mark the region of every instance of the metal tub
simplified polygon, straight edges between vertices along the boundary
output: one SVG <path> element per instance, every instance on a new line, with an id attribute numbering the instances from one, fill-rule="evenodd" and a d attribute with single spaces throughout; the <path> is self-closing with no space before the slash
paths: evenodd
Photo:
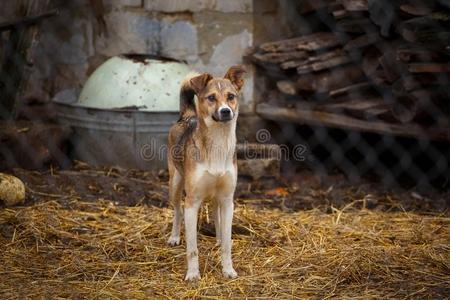
<path id="1" fill-rule="evenodd" d="M 167 168 L 167 137 L 169 129 L 178 119 L 178 112 L 150 112 L 126 110 L 111 110 L 79 107 L 67 104 L 55 103 L 59 123 L 71 126 L 74 131 L 70 141 L 73 145 L 73 157 L 95 166 L 113 165 L 128 168 L 134 168 L 148 170 Z"/>
<path id="2" fill-rule="evenodd" d="M 74 133 L 71 139 L 74 148 L 73 157 L 93 165 L 109 165 L 150 170 L 166 168 L 167 154 L 167 137 L 170 126 L 178 119 L 179 111 L 179 91 L 182 79 L 191 71 L 185 63 L 172 60 L 143 55 L 126 55 L 111 58 L 98 68 L 91 76 L 80 93 L 74 91 L 57 95 L 54 100 L 57 116 L 60 123 L 71 126 Z"/>

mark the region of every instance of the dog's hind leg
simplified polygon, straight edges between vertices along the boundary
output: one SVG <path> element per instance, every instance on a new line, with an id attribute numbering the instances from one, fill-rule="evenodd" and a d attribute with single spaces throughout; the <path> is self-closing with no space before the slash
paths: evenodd
<path id="1" fill-rule="evenodd" d="M 169 180 L 169 198 L 174 207 L 173 225 L 170 237 L 168 241 L 168 245 L 175 246 L 180 244 L 180 234 L 182 219 L 182 208 L 181 206 L 183 190 L 183 182 L 182 177 L 178 171 L 174 167 L 171 173 L 172 173 Z"/>

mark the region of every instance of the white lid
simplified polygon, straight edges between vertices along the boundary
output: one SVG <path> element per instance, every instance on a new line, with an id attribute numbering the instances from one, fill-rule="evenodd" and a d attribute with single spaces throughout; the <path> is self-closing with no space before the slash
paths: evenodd
<path id="1" fill-rule="evenodd" d="M 77 105 L 87 107 L 91 107 L 109 109 L 132 108 L 136 108 L 142 111 L 179 111 L 179 94 L 181 83 L 188 73 L 192 70 L 184 63 L 168 59 L 159 59 L 145 55 L 128 55 L 112 57 L 104 63 L 90 76 L 80 94 Z"/>

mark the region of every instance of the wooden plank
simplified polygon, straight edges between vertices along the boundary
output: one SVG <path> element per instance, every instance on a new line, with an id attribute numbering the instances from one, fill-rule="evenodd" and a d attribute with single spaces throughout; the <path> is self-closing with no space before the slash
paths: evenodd
<path id="1" fill-rule="evenodd" d="M 335 103 L 325 104 L 318 106 L 317 105 L 317 109 L 330 111 L 349 110 L 365 110 L 376 107 L 385 106 L 386 106 L 382 98 L 371 98 L 367 99 L 356 99 Z"/>
<path id="2" fill-rule="evenodd" d="M 5 109 L 4 113 L 4 117 L 13 119 L 20 108 L 21 101 L 17 101 L 22 95 L 31 73 L 32 63 L 32 53 L 37 43 L 37 39 L 39 35 L 39 27 L 33 25 L 44 19 L 56 14 L 58 10 L 53 10 L 48 12 L 42 13 L 48 9 L 49 0 L 43 0 L 41 1 L 28 1 L 26 9 L 26 17 L 16 22 L 7 23 L 3 23 L 0 32 L 3 30 L 11 30 L 9 37 L 8 46 L 3 54 L 0 72 L 0 103 L 2 103 Z"/>
<path id="3" fill-rule="evenodd" d="M 283 108 L 261 103 L 256 106 L 256 113 L 264 119 L 286 122 L 293 122 L 301 124 L 334 127 L 351 130 L 370 132 L 381 134 L 386 134 L 398 136 L 438 140 L 450 140 L 450 128 L 446 127 L 434 128 L 424 128 L 416 124 L 395 124 L 379 121 L 372 121 L 362 120 L 344 115 L 325 112 L 315 110 Z"/>
<path id="4" fill-rule="evenodd" d="M 418 112 L 418 108 L 417 101 L 408 95 L 398 95 L 392 105 L 391 111 L 394 118 L 402 123 L 410 123 L 416 117 Z"/>
<path id="5" fill-rule="evenodd" d="M 261 63 L 272 63 L 277 64 L 289 61 L 300 59 L 304 59 L 308 57 L 308 53 L 305 51 L 294 51 L 290 52 L 278 52 L 260 53 L 256 53 L 251 55 L 250 57 L 255 60 Z"/>
<path id="6" fill-rule="evenodd" d="M 94 16 L 96 20 L 97 29 L 96 31 L 98 36 L 104 35 L 105 36 L 109 35 L 108 34 L 108 30 L 107 25 L 105 18 L 106 12 L 104 3 L 104 0 L 89 0 L 92 10 Z"/>
<path id="7" fill-rule="evenodd" d="M 310 55 L 305 58 L 306 59 L 287 61 L 281 64 L 280 67 L 285 70 L 295 68 L 302 66 L 307 66 L 305 65 L 311 64 L 315 62 L 326 61 L 332 58 L 345 55 L 347 54 L 343 51 L 339 49 L 331 51 L 330 51 L 317 55 Z"/>
<path id="8" fill-rule="evenodd" d="M 382 67 L 386 77 L 389 82 L 392 83 L 398 78 L 404 74 L 408 73 L 406 65 L 400 61 L 397 60 L 395 51 L 393 48 L 396 47 L 392 44 L 392 48 L 387 49 L 384 51 L 383 55 L 379 58 L 379 62 Z"/>
<path id="9" fill-rule="evenodd" d="M 339 9 L 337 10 L 336 10 L 332 12 L 333 16 L 336 20 L 342 19 L 348 16 L 348 12 L 344 9 Z"/>
<path id="10" fill-rule="evenodd" d="M 363 82 L 355 84 L 354 84 L 335 90 L 330 91 L 329 93 L 330 97 L 337 97 L 345 95 L 349 95 L 353 93 L 363 93 L 372 88 L 372 84 L 369 82 Z"/>
<path id="11" fill-rule="evenodd" d="M 296 9 L 299 14 L 305 14 L 309 13 L 323 9 L 328 8 L 333 5 L 336 5 L 331 2 L 332 1 L 326 0 L 319 0 L 311 1 L 308 0 L 304 1 L 295 1 L 296 5 Z"/>
<path id="12" fill-rule="evenodd" d="M 340 1 L 344 8 L 348 11 L 367 11 L 368 9 L 368 1 L 366 0 L 340 0 Z"/>
<path id="13" fill-rule="evenodd" d="M 359 118 L 367 119 L 380 118 L 388 118 L 390 115 L 390 107 L 385 103 L 383 98 L 378 97 L 376 98 L 365 98 L 363 99 L 359 98 L 352 100 L 348 100 L 336 103 L 326 104 L 320 105 L 315 108 L 318 110 L 335 113 L 346 113 L 352 116 Z"/>
<path id="14" fill-rule="evenodd" d="M 289 60 L 291 61 L 287 61 L 280 64 L 281 69 L 286 70 L 297 68 L 298 66 L 306 64 L 307 60 Z"/>
<path id="15" fill-rule="evenodd" d="M 377 70 L 380 65 L 380 63 L 379 59 L 381 55 L 376 49 L 371 49 L 369 50 L 364 52 L 363 56 L 362 67 L 363 71 L 366 76 L 371 78 L 375 77 L 376 73 Z"/>
<path id="16" fill-rule="evenodd" d="M 428 47 L 437 47 L 443 48 L 447 46 L 450 39 L 450 16 L 445 14 L 433 14 L 432 16 L 412 18 L 401 23 L 399 27 L 399 31 L 402 37 L 407 41 L 420 43 L 425 45 Z"/>
<path id="17" fill-rule="evenodd" d="M 374 25 L 370 19 L 366 18 L 345 18 L 347 19 L 342 19 L 336 22 L 337 26 L 337 30 L 342 31 L 349 33 L 354 33 L 365 34 L 374 32 L 378 32 L 378 28 Z"/>
<path id="18" fill-rule="evenodd" d="M 295 82 L 288 80 L 277 81 L 277 86 L 278 90 L 284 94 L 289 95 L 296 95 L 297 93 L 297 88 Z"/>
<path id="19" fill-rule="evenodd" d="M 343 49 L 347 51 L 355 49 L 358 49 L 366 47 L 374 44 L 381 40 L 381 37 L 378 32 L 376 32 L 372 33 L 364 34 L 350 41 L 345 45 Z"/>
<path id="20" fill-rule="evenodd" d="M 310 91 L 315 91 L 320 93 L 338 89 L 357 83 L 364 79 L 364 74 L 359 66 L 349 65 L 344 66 L 312 74 L 303 75 L 298 79 L 296 84 L 299 90 Z"/>
<path id="21" fill-rule="evenodd" d="M 406 62 L 420 62 L 441 61 L 447 58 L 442 54 L 436 51 L 422 47 L 413 46 L 409 45 L 406 45 L 399 48 L 396 53 L 397 55 L 397 59 Z"/>
<path id="22" fill-rule="evenodd" d="M 341 44 L 340 38 L 335 34 L 331 32 L 320 32 L 313 34 L 309 35 L 290 39 L 273 42 L 265 43 L 259 46 L 260 49 L 266 52 L 290 52 L 298 50 L 312 51 L 316 51 L 321 49 L 330 48 L 337 46 Z"/>
<path id="23" fill-rule="evenodd" d="M 405 94 L 409 92 L 414 90 L 419 89 L 426 87 L 432 89 L 436 88 L 440 86 L 448 86 L 450 83 L 450 79 L 448 73 L 417 73 L 419 74 L 414 74 L 403 76 L 395 82 L 392 86 L 392 91 L 397 95 L 401 94 Z"/>
<path id="24" fill-rule="evenodd" d="M 300 74 L 306 74 L 315 71 L 319 71 L 343 65 L 352 62 L 352 58 L 348 55 L 341 55 L 339 56 L 333 57 L 326 60 L 322 61 L 315 62 L 297 67 L 297 73 Z"/>
<path id="25" fill-rule="evenodd" d="M 33 16 L 26 17 L 16 21 L 0 23 L 0 32 L 17 29 L 34 25 L 43 20 L 58 14 L 58 10 L 54 9 L 44 13 Z"/>
<path id="26" fill-rule="evenodd" d="M 450 99 L 450 90 L 437 87 L 436 88 L 420 89 L 402 93 L 394 89 L 394 92 L 396 96 L 396 100 L 393 106 L 393 115 L 399 120 L 403 122 L 408 122 L 419 119 L 424 116 L 430 117 L 434 120 L 439 122 L 445 117 L 450 124 L 450 119 L 449 115 L 444 113 L 449 111 L 448 99 Z"/>
<path id="27" fill-rule="evenodd" d="M 400 5 L 400 10 L 410 15 L 415 16 L 424 16 L 428 15 L 432 13 L 432 8 L 428 6 L 423 3 L 418 2 L 420 1 L 415 1 L 414 4 L 408 3 L 407 3 Z"/>
<path id="28" fill-rule="evenodd" d="M 391 34 L 391 28 L 397 18 L 397 2 L 388 0 L 373 0 L 368 2 L 368 10 L 370 19 L 373 23 L 377 25 L 377 29 L 375 31 L 379 32 L 383 37 L 389 37 Z"/>
<path id="29" fill-rule="evenodd" d="M 450 72 L 450 63 L 412 63 L 408 65 L 408 68 L 409 72 L 414 73 L 433 73 Z"/>

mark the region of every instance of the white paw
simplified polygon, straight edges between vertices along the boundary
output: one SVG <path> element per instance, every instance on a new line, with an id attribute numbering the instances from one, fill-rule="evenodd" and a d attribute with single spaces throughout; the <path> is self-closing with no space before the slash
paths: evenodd
<path id="1" fill-rule="evenodd" d="M 224 277 L 228 279 L 233 279 L 238 277 L 238 275 L 236 271 L 232 268 L 228 268 L 230 269 L 223 269 L 222 272 Z"/>
<path id="2" fill-rule="evenodd" d="M 169 241 L 168 239 L 167 244 L 171 246 L 175 246 L 180 245 L 180 237 L 178 236 L 170 236 Z"/>
<path id="3" fill-rule="evenodd" d="M 198 270 L 194 270 L 192 271 L 188 270 L 187 275 L 186 273 L 185 281 L 195 281 L 200 279 L 200 274 Z"/>
<path id="4" fill-rule="evenodd" d="M 221 241 L 222 240 L 218 239 L 217 238 L 215 246 L 218 247 L 221 245 Z"/>

